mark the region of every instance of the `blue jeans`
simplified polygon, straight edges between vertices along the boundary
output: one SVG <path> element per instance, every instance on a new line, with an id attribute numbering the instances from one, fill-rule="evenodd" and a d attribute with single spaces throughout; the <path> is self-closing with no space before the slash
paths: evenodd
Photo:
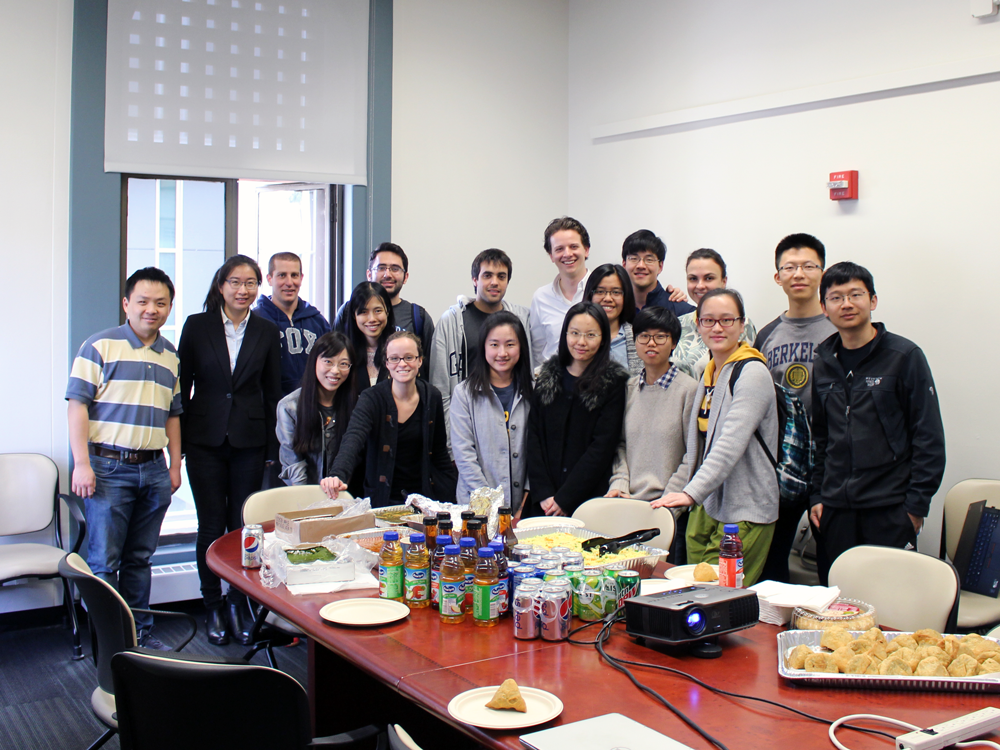
<path id="1" fill-rule="evenodd" d="M 116 588 L 130 608 L 148 609 L 151 580 L 150 559 L 157 546 L 161 525 L 171 501 L 171 481 L 163 454 L 145 464 L 126 464 L 117 460 L 91 455 L 90 462 L 96 477 L 96 488 L 93 496 L 85 500 L 88 543 L 88 563 L 93 573 Z M 139 614 L 135 616 L 137 630 L 146 629 L 152 626 L 152 615 Z"/>

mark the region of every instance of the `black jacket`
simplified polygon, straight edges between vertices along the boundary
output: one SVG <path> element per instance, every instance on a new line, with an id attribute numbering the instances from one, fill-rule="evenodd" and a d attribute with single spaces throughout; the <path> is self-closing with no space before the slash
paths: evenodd
<path id="1" fill-rule="evenodd" d="M 630 374 L 612 360 L 595 391 L 567 396 L 562 385 L 563 369 L 556 354 L 541 366 L 532 396 L 528 420 L 528 466 L 530 493 L 525 515 L 538 515 L 540 503 L 552 496 L 565 514 L 571 514 L 586 500 L 604 495 L 609 486 L 613 462 L 621 436 L 626 399 L 626 384 Z"/>
<path id="2" fill-rule="evenodd" d="M 190 315 L 185 323 L 178 347 L 180 363 L 180 387 L 184 412 L 182 416 L 182 442 L 217 448 L 227 437 L 234 448 L 266 447 L 267 460 L 278 460 L 278 443 L 276 435 L 276 408 L 281 396 L 280 345 L 278 330 L 274 324 L 254 312 L 250 313 L 235 368 L 231 372 L 228 348 L 220 311 Z"/>
<path id="3" fill-rule="evenodd" d="M 364 491 L 370 498 L 373 507 L 389 506 L 395 460 L 397 453 L 398 415 L 391 389 L 392 381 L 382 381 L 364 391 L 360 396 L 332 467 L 332 474 L 347 483 L 367 442 Z M 422 494 L 438 501 L 455 502 L 457 473 L 449 457 L 442 399 L 439 391 L 424 380 L 419 378 L 415 380 L 423 410 Z"/>
<path id="4" fill-rule="evenodd" d="M 886 331 L 883 324 L 876 323 L 877 332 L 871 351 L 854 370 L 849 381 L 837 356 L 842 347 L 839 333 L 828 338 L 818 346 L 813 375 L 813 433 L 816 445 L 816 465 L 813 477 L 811 505 L 819 503 L 839 508 L 868 508 L 903 503 L 907 513 L 926 518 L 932 497 L 942 481 L 945 464 L 945 441 L 937 394 L 929 366 L 921 349 L 909 340 Z"/>

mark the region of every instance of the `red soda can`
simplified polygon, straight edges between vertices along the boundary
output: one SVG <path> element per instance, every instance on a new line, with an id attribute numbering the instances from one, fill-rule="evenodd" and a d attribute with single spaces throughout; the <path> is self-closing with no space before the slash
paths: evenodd
<path id="1" fill-rule="evenodd" d="M 249 569 L 260 568 L 262 564 L 263 530 L 261 524 L 248 524 L 244 526 L 242 533 L 242 566 Z"/>

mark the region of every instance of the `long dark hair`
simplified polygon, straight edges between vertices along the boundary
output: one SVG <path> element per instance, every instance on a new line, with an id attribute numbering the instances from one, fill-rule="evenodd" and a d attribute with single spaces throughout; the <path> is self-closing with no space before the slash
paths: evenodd
<path id="1" fill-rule="evenodd" d="M 512 327 L 518 340 L 520 349 L 519 360 L 513 371 L 513 384 L 524 399 L 530 398 L 532 390 L 532 371 L 530 359 L 530 347 L 524 327 L 517 315 L 509 311 L 501 310 L 487 316 L 480 333 L 480 348 L 479 355 L 473 363 L 467 379 L 471 393 L 481 395 L 488 394 L 491 388 L 490 375 L 490 367 L 485 357 L 487 340 L 491 332 L 501 326 L 508 325 Z"/>
<path id="2" fill-rule="evenodd" d="M 622 302 L 622 310 L 619 316 L 619 324 L 624 323 L 633 324 L 636 312 L 635 299 L 632 284 L 627 272 L 621 265 L 608 263 L 600 266 L 591 273 L 586 284 L 583 299 L 598 304 L 593 298 L 598 285 L 606 278 L 613 275 L 617 277 L 621 285 L 623 293 Z"/>
<path id="3" fill-rule="evenodd" d="M 356 318 L 356 314 L 364 309 L 372 298 L 376 298 L 380 300 L 385 308 L 387 319 L 385 327 L 379 337 L 376 349 L 375 360 L 375 365 L 381 369 L 385 363 L 385 349 L 390 335 L 396 331 L 393 309 L 389 295 L 382 285 L 376 282 L 363 281 L 354 288 L 349 302 L 340 321 L 340 330 L 352 344 L 359 357 L 367 351 L 368 344 L 367 339 L 358 326 Z M 360 388 L 360 380 L 357 381 Z"/>
<path id="4" fill-rule="evenodd" d="M 218 312 L 224 308 L 224 299 L 221 292 L 221 287 L 227 280 L 234 269 L 240 266 L 248 266 L 255 272 L 258 286 L 262 283 L 262 273 L 256 261 L 248 256 L 237 254 L 227 259 L 224 263 L 216 272 L 214 276 L 204 303 L 204 311 L 209 312 Z"/>
<path id="5" fill-rule="evenodd" d="M 606 314 L 600 306 L 590 302 L 580 302 L 573 305 L 568 311 L 565 316 L 560 336 L 558 352 L 559 363 L 565 370 L 573 360 L 567 342 L 567 333 L 570 321 L 577 315 L 589 315 L 597 322 L 601 330 L 601 342 L 598 350 L 586 369 L 577 382 L 577 389 L 580 394 L 599 389 L 601 381 L 611 365 L 610 352 L 610 327 Z"/>
<path id="6" fill-rule="evenodd" d="M 296 415 L 296 424 L 292 441 L 293 450 L 298 454 L 303 455 L 320 450 L 322 446 L 322 427 L 319 415 L 319 385 L 316 374 L 316 364 L 319 358 L 332 358 L 345 351 L 352 364 L 352 368 L 335 393 L 333 404 L 336 416 L 335 435 L 337 444 L 344 432 L 357 400 L 354 382 L 356 378 L 357 362 L 352 344 L 340 331 L 333 331 L 325 334 L 316 340 L 309 354 L 302 380 Z M 318 467 L 321 474 L 324 467 Z"/>

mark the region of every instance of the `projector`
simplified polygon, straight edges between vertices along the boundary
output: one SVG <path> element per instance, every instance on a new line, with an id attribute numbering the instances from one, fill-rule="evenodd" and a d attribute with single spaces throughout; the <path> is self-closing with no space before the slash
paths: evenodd
<path id="1" fill-rule="evenodd" d="M 717 586 L 692 585 L 687 587 L 650 595 L 641 595 L 625 601 L 626 633 L 640 639 L 649 639 L 674 646 L 694 643 L 751 627 L 757 624 L 759 617 L 759 603 L 755 591 Z M 708 657 L 717 656 L 720 652 L 699 654 Z"/>

